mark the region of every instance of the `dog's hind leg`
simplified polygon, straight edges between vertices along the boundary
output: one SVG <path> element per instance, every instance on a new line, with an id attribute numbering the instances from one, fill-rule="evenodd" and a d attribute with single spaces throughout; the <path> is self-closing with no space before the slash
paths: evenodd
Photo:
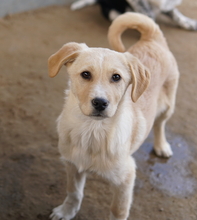
<path id="1" fill-rule="evenodd" d="M 189 30 L 197 30 L 197 20 L 192 19 L 185 16 L 177 9 L 176 8 L 171 11 L 167 12 L 161 12 L 171 18 L 175 24 L 184 29 Z"/>
<path id="2" fill-rule="evenodd" d="M 66 162 L 67 180 L 67 196 L 62 205 L 59 206 L 53 209 L 53 211 L 50 217 L 51 217 L 52 220 L 69 220 L 73 218 L 76 215 L 80 208 L 83 197 L 83 191 L 86 179 L 86 174 L 84 173 L 79 173 L 74 165 L 68 162 Z"/>
<path id="3" fill-rule="evenodd" d="M 165 132 L 165 126 L 168 119 L 170 118 L 174 111 L 175 101 L 176 92 L 178 83 L 178 79 L 175 79 L 168 82 L 166 82 L 160 95 L 158 103 L 158 109 L 157 116 L 155 120 L 153 128 L 154 130 L 154 149 L 155 153 L 159 156 L 168 157 L 172 156 L 173 152 L 172 151 L 169 143 L 167 142 Z"/>

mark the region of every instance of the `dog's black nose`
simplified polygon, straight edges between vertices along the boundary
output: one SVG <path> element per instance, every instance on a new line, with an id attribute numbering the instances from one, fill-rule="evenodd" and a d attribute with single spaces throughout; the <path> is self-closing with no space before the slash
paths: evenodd
<path id="1" fill-rule="evenodd" d="M 92 100 L 92 104 L 94 108 L 98 111 L 102 111 L 106 109 L 109 103 L 108 101 L 102 98 L 96 98 Z"/>

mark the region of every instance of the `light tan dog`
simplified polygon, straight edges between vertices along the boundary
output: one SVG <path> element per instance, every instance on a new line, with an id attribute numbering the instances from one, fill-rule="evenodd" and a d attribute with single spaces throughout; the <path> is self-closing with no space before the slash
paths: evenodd
<path id="1" fill-rule="evenodd" d="M 175 97 L 178 83 L 179 73 L 176 62 L 172 54 L 169 50 L 164 37 L 158 26 L 149 18 L 144 15 L 133 13 L 127 13 L 118 17 L 112 24 L 109 30 L 109 41 L 111 45 L 116 51 L 102 48 L 90 48 L 84 44 L 72 43 L 65 44 L 60 50 L 49 58 L 49 73 L 51 77 L 56 76 L 62 66 L 66 65 L 70 80 L 70 87 L 67 92 L 65 105 L 61 114 L 58 120 L 59 150 L 63 159 L 66 164 L 67 178 L 67 196 L 63 204 L 54 209 L 50 217 L 54 220 L 62 219 L 67 220 L 73 219 L 80 207 L 83 196 L 83 192 L 86 176 L 86 172 L 94 172 L 100 175 L 109 181 L 112 185 L 114 194 L 111 209 L 110 220 L 126 220 L 128 216 L 131 203 L 135 177 L 135 163 L 131 155 L 138 149 L 149 133 L 153 125 L 155 137 L 154 144 L 154 149 L 157 155 L 166 157 L 170 157 L 172 153 L 170 146 L 166 140 L 164 129 L 166 122 L 174 111 Z M 141 37 L 139 41 L 126 52 L 121 40 L 121 33 L 128 28 L 136 29 L 141 32 Z"/>

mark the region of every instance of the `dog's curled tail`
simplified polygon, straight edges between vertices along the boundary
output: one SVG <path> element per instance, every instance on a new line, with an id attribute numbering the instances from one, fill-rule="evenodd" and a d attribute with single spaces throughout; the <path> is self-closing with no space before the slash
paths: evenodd
<path id="1" fill-rule="evenodd" d="M 164 43 L 164 39 L 163 34 L 157 24 L 150 18 L 142 14 L 130 12 L 128 12 L 124 14 L 117 17 L 112 23 L 109 29 L 108 35 L 108 39 L 110 44 L 113 49 L 119 52 L 125 52 L 125 48 L 122 42 L 121 37 L 122 33 L 127 29 L 134 29 L 138 30 L 141 34 L 140 42 L 141 41 L 154 40 L 159 41 L 163 41 Z"/>

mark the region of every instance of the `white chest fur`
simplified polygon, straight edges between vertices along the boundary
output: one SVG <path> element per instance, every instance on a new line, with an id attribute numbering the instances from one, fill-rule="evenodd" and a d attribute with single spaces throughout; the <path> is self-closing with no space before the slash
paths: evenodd
<path id="1" fill-rule="evenodd" d="M 78 107 L 73 103 L 75 107 L 73 108 L 68 96 L 67 104 L 65 106 L 63 111 L 58 120 L 59 146 L 60 152 L 65 159 L 75 164 L 79 171 L 86 171 L 84 170 L 94 171 L 100 174 L 106 171 L 111 169 L 116 163 L 119 163 L 125 159 L 129 154 L 131 142 L 132 118 L 130 106 L 127 102 L 122 103 L 119 107 L 114 117 L 101 120 L 95 120 L 89 117 L 83 115 Z"/>

